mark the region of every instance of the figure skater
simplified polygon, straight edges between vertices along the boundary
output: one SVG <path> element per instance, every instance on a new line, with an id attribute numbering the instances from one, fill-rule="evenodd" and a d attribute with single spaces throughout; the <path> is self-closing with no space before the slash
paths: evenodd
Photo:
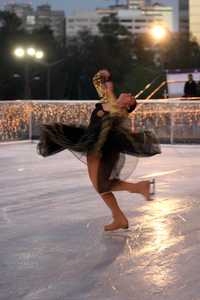
<path id="1" fill-rule="evenodd" d="M 132 157 L 139 156 L 151 156 L 161 153 L 159 143 L 156 137 L 151 131 L 143 130 L 137 132 L 133 132 L 129 115 L 136 107 L 137 103 L 133 96 L 127 93 L 123 93 L 117 98 L 114 93 L 114 86 L 112 81 L 110 72 L 107 70 L 100 70 L 93 78 L 93 83 L 102 102 L 96 104 L 95 108 L 91 114 L 89 126 L 68 125 L 60 123 L 45 124 L 41 126 L 41 130 L 40 141 L 37 146 L 39 154 L 45 157 L 67 149 L 74 153 L 80 153 L 86 156 L 89 177 L 94 187 L 105 203 L 111 211 L 113 219 L 112 223 L 104 226 L 104 231 L 111 231 L 119 229 L 127 229 L 129 226 L 127 218 L 120 208 L 114 195 L 113 192 L 118 191 L 127 191 L 131 193 L 138 193 L 144 196 L 146 200 L 150 200 L 150 181 L 142 181 L 137 183 L 133 183 L 122 180 L 123 176 L 123 169 L 127 155 Z"/>

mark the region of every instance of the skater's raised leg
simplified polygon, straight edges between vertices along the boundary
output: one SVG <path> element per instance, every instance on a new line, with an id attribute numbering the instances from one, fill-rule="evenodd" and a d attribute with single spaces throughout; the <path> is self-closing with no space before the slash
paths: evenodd
<path id="1" fill-rule="evenodd" d="M 105 226 L 104 228 L 106 231 L 110 230 L 114 230 L 118 229 L 123 228 L 123 229 L 128 228 L 128 221 L 125 215 L 120 208 L 117 202 L 116 198 L 112 192 L 113 191 L 127 191 L 133 193 L 137 193 L 142 194 L 148 201 L 150 198 L 150 181 L 143 181 L 136 183 L 132 183 L 119 180 L 110 181 L 104 177 L 105 186 L 110 183 L 114 184 L 110 184 L 111 190 L 107 192 L 99 192 L 98 181 L 99 171 L 99 167 L 101 162 L 97 156 L 93 155 L 87 155 L 88 173 L 92 184 L 111 211 L 113 219 L 113 222 L 110 224 Z"/>

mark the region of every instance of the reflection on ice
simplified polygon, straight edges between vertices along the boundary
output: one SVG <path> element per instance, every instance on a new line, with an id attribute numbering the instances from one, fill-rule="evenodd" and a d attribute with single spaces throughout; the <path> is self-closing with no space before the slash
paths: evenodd
<path id="1" fill-rule="evenodd" d="M 108 222 L 109 212 L 91 186 L 86 174 L 85 167 L 68 152 L 64 152 L 52 159 L 42 159 L 36 155 L 35 144 L 19 144 L 17 145 L 2 145 L 1 150 L 1 196 L 0 219 L 1 226 L 0 241 L 0 267 L 3 275 L 0 279 L 1 292 L 0 299 L 14 300 L 19 299 L 28 300 L 32 299 L 53 300 L 57 299 L 82 300 L 105 300 L 198 300 L 200 292 L 199 276 L 200 264 L 199 256 L 200 250 L 200 225 L 199 218 L 200 212 L 199 189 L 200 151 L 199 146 L 176 146 L 177 152 L 171 146 L 163 147 L 162 155 L 142 161 L 134 174 L 136 179 L 139 175 L 165 172 L 171 170 L 183 170 L 169 174 L 156 177 L 156 189 L 155 202 L 145 202 L 139 194 L 117 193 L 120 205 L 129 218 L 130 226 L 129 230 L 107 233 L 102 232 L 104 224 Z M 20 168 L 24 168 L 23 172 L 16 171 Z"/>
<path id="2" fill-rule="evenodd" d="M 137 218 L 137 222 L 142 225 L 137 227 L 135 232 L 133 232 L 133 236 L 127 240 L 127 246 L 130 257 L 131 256 L 137 257 L 139 264 L 138 268 L 144 272 L 144 280 L 147 281 L 147 285 L 152 284 L 158 287 L 164 287 L 174 280 L 174 276 L 171 266 L 174 264 L 177 257 L 177 253 L 174 253 L 168 257 L 168 249 L 171 248 L 176 247 L 176 245 L 184 240 L 183 235 L 177 235 L 174 231 L 173 219 L 171 216 L 179 210 L 179 205 L 175 198 L 169 201 L 157 201 L 150 203 L 152 204 L 145 208 L 148 210 L 141 216 Z M 163 261 L 163 252 L 166 253 L 166 257 Z"/>
<path id="3" fill-rule="evenodd" d="M 148 213 L 146 213 L 139 218 L 138 219 L 138 223 L 142 224 L 140 229 L 142 233 L 144 241 L 143 248 L 139 249 L 137 255 L 141 255 L 148 254 L 153 251 L 160 252 L 169 247 L 173 245 L 179 241 L 179 238 L 175 237 L 173 231 L 173 225 L 168 217 L 173 214 L 179 209 L 179 205 L 176 200 L 172 200 L 160 201 L 154 201 L 147 207 Z"/>
<path id="4" fill-rule="evenodd" d="M 176 169 L 174 170 L 173 170 L 161 172 L 150 173 L 150 174 L 139 177 L 139 178 L 143 179 L 141 178 L 147 178 L 158 177 L 171 174 L 176 173 L 182 170 L 183 169 Z"/>

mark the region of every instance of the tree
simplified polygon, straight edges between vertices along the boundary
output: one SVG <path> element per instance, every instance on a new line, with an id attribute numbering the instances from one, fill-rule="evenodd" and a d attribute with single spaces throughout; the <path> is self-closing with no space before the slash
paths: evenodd
<path id="1" fill-rule="evenodd" d="M 111 70 L 116 85 L 116 89 L 118 92 L 123 84 L 125 76 L 129 70 L 132 63 L 132 40 L 129 33 L 119 22 L 113 15 L 102 19 L 99 25 L 99 30 L 100 34 L 96 37 L 87 31 L 81 32 L 75 37 L 69 40 L 68 39 L 67 56 L 67 62 L 66 62 L 68 78 L 67 82 L 66 97 L 70 99 L 80 99 L 85 98 L 89 99 L 97 97 L 91 82 L 92 77 L 99 69 L 106 68 Z"/>
<path id="2" fill-rule="evenodd" d="M 17 45 L 28 46 L 32 45 L 45 51 L 45 61 L 30 63 L 32 94 L 34 99 L 43 99 L 47 98 L 46 88 L 47 76 L 47 65 L 61 60 L 63 62 L 54 66 L 51 73 L 51 94 L 53 99 L 96 99 L 97 95 L 92 83 L 92 77 L 99 69 L 106 68 L 111 71 L 116 87 L 116 94 L 122 91 L 126 92 L 138 93 L 146 84 L 154 79 L 159 74 L 163 75 L 163 70 L 169 68 L 199 68 L 200 58 L 200 48 L 196 41 L 192 38 L 181 34 L 173 35 L 156 49 L 155 45 L 148 35 L 142 35 L 132 36 L 128 30 L 123 26 L 119 22 L 115 15 L 102 18 L 99 24 L 99 35 L 93 35 L 88 31 L 82 31 L 76 36 L 68 39 L 66 48 L 56 42 L 56 41 L 50 28 L 46 27 L 35 30 L 31 33 L 24 31 L 20 20 L 16 15 L 6 12 L 0 12 L 0 88 L 0 99 L 15 99 L 23 98 L 24 84 L 24 61 L 15 59 L 11 52 Z M 159 53 L 162 64 L 157 67 L 154 60 L 155 53 L 155 48 Z M 32 80 L 36 76 L 41 80 Z"/>
<path id="3" fill-rule="evenodd" d="M 200 47 L 196 40 L 191 36 L 189 37 L 183 34 L 177 34 L 172 37 L 171 41 L 169 41 L 168 45 L 162 51 L 163 60 L 165 63 L 166 68 L 171 69 L 183 69 L 200 68 Z"/>
<path id="4" fill-rule="evenodd" d="M 7 11 L 0 11 L 0 25 L 1 35 L 3 32 L 7 34 L 7 33 L 11 33 L 16 32 L 20 30 L 21 30 L 21 26 L 22 24 L 20 19 L 13 13 L 11 13 Z"/>
<path id="5" fill-rule="evenodd" d="M 19 45 L 24 47 L 33 46 L 43 50 L 45 53 L 44 63 L 43 62 L 40 63 L 29 61 L 30 73 L 30 84 L 32 87 L 32 94 L 33 98 L 46 99 L 46 92 L 47 68 L 44 64 L 45 63 L 50 63 L 55 61 L 64 56 L 64 49 L 57 44 L 54 38 L 52 31 L 47 27 L 35 30 L 31 34 L 23 30 L 21 20 L 14 14 L 7 12 L 0 12 L 0 58 L 1 56 L 0 65 L 0 99 L 22 99 L 24 96 L 24 73 L 25 61 L 23 60 L 16 59 L 13 54 L 14 49 Z M 64 97 L 64 77 L 60 78 L 59 73 L 60 73 L 59 68 L 55 68 L 53 76 L 54 82 L 52 90 L 53 94 L 60 98 Z M 39 80 L 35 81 L 36 76 Z"/>
<path id="6" fill-rule="evenodd" d="M 1 11 L 0 12 L 0 57 L 1 57 L 0 64 L 0 83 L 1 87 L 0 92 L 0 99 L 16 99 L 16 95 L 21 96 L 20 92 L 21 90 L 21 81 L 16 82 L 13 76 L 18 71 L 15 67 L 15 63 L 12 56 L 11 52 L 16 41 L 25 34 L 21 27 L 21 22 L 19 18 L 15 14 L 7 12 Z"/>

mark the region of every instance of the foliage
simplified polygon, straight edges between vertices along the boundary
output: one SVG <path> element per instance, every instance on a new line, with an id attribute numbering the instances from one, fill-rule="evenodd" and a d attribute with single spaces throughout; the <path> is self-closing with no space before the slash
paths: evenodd
<path id="1" fill-rule="evenodd" d="M 197 42 L 190 35 L 189 40 L 187 35 L 175 34 L 168 43 L 166 47 L 162 52 L 163 58 L 166 64 L 166 68 L 170 69 L 174 68 L 179 69 L 183 69 L 200 68 L 200 48 Z"/>
<path id="2" fill-rule="evenodd" d="M 119 23 L 116 18 L 112 17 L 110 21 L 104 17 L 99 25 L 100 35 L 96 36 L 91 35 L 89 32 L 85 31 L 79 33 L 77 37 L 68 40 L 68 43 L 66 59 L 67 70 L 68 76 L 66 96 L 69 98 L 79 99 L 86 98 L 96 98 L 96 94 L 92 86 L 91 81 L 92 76 L 100 69 L 105 68 L 111 70 L 114 80 L 119 87 L 121 84 L 128 69 L 132 63 L 132 55 L 131 38 L 129 34 Z"/>
<path id="3" fill-rule="evenodd" d="M 6 12 L 0 12 L 0 99 L 19 99 L 24 97 L 24 69 L 25 61 L 15 59 L 12 52 L 15 47 L 20 45 L 27 46 L 31 45 L 42 49 L 45 53 L 44 61 L 39 63 L 29 61 L 30 75 L 30 82 L 32 98 L 37 99 L 47 99 L 47 65 L 55 62 L 62 61 L 51 68 L 51 98 L 56 99 L 96 99 L 97 95 L 91 80 L 93 75 L 100 69 L 107 68 L 112 72 L 113 79 L 116 85 L 116 92 L 125 91 L 131 92 L 135 94 L 145 87 L 146 84 L 154 79 L 157 75 L 163 75 L 163 69 L 180 68 L 178 69 L 193 68 L 200 68 L 200 48 L 196 41 L 191 37 L 179 34 L 171 35 L 165 43 L 156 44 L 146 35 L 141 35 L 133 36 L 122 26 L 114 15 L 102 18 L 99 24 L 99 35 L 93 35 L 88 31 L 82 31 L 76 36 L 68 39 L 65 47 L 58 44 L 54 38 L 51 30 L 47 27 L 35 30 L 31 33 L 24 31 L 20 20 L 16 15 Z M 160 66 L 155 64 L 155 53 L 160 55 Z M 164 79 L 160 76 L 160 81 Z M 34 80 L 35 77 L 40 80 Z"/>
<path id="4" fill-rule="evenodd" d="M 44 64 L 31 61 L 29 61 L 31 94 L 33 98 L 45 99 L 47 95 L 46 90 L 46 85 L 47 69 L 46 64 L 57 59 L 63 55 L 64 50 L 59 47 L 54 39 L 52 31 L 47 26 L 34 31 L 30 34 L 22 29 L 22 25 L 20 19 L 14 14 L 6 12 L 0 12 L 0 58 L 1 56 L 0 65 L 0 99 L 20 99 L 24 97 L 24 85 L 25 63 L 24 59 L 17 59 L 14 55 L 14 48 L 21 46 L 26 47 L 33 46 L 43 50 L 45 54 Z M 57 79 L 57 90 L 58 90 L 63 81 Z M 61 96 L 58 91 L 59 96 L 63 97 L 63 92 Z M 55 68 L 55 73 L 57 73 L 57 68 Z M 40 80 L 35 80 L 36 78 Z"/>

